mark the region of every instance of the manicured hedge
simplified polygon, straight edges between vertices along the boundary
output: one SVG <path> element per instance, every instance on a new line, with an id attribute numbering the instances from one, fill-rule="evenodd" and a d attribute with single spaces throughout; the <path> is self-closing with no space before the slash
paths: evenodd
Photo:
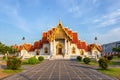
<path id="1" fill-rule="evenodd" d="M 39 61 L 43 61 L 44 59 L 44 57 L 43 56 L 39 56 L 38 59 Z"/>
<path id="2" fill-rule="evenodd" d="M 92 60 L 88 57 L 85 57 L 83 60 L 83 61 L 85 64 L 89 64 L 91 61 Z"/>
<path id="3" fill-rule="evenodd" d="M 38 62 L 38 61 L 35 56 L 28 59 L 28 64 L 37 64 Z"/>
<path id="4" fill-rule="evenodd" d="M 77 56 L 77 60 L 80 61 L 82 60 L 82 57 L 81 56 Z"/>
<path id="5" fill-rule="evenodd" d="M 107 58 L 108 60 L 112 60 L 113 58 L 112 54 L 111 56 L 108 56 Z"/>

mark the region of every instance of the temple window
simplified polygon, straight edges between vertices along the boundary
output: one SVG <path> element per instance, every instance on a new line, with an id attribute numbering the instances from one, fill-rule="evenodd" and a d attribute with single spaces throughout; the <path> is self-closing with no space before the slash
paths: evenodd
<path id="1" fill-rule="evenodd" d="M 48 48 L 46 46 L 44 49 L 44 53 L 47 54 L 48 54 Z"/>
<path id="2" fill-rule="evenodd" d="M 39 55 L 40 51 L 38 48 L 36 51 L 36 55 Z"/>
<path id="3" fill-rule="evenodd" d="M 82 50 L 80 50 L 80 54 L 83 55 L 84 55 L 84 51 Z"/>
<path id="4" fill-rule="evenodd" d="M 76 52 L 75 47 L 72 47 L 72 53 L 75 54 Z"/>

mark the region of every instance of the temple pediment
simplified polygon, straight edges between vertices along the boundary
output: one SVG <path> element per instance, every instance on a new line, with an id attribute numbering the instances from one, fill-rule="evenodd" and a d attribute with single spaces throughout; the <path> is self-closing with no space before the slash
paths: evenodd
<path id="1" fill-rule="evenodd" d="M 57 26 L 50 36 L 48 38 L 49 41 L 51 41 L 55 39 L 64 39 L 71 40 L 71 38 L 64 29 L 64 28 L 60 22 L 59 22 Z"/>

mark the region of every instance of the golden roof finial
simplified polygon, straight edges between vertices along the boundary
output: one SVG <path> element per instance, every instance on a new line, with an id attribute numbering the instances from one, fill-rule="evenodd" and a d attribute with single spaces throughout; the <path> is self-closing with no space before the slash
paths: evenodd
<path id="1" fill-rule="evenodd" d="M 59 21 L 57 27 L 62 27 L 62 24 L 60 19 L 59 17 Z"/>
<path id="2" fill-rule="evenodd" d="M 59 23 L 57 24 L 61 24 L 61 18 L 59 18 Z"/>

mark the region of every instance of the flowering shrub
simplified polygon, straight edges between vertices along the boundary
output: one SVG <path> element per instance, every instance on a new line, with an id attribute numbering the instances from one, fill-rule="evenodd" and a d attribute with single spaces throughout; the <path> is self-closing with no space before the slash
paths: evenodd
<path id="1" fill-rule="evenodd" d="M 100 67 L 103 69 L 107 69 L 108 67 L 108 62 L 107 58 L 103 58 L 105 57 L 101 58 L 100 58 L 98 62 Z"/>
<path id="2" fill-rule="evenodd" d="M 20 68 L 21 66 L 21 60 L 19 58 L 13 57 L 8 57 L 7 64 L 7 68 L 9 69 L 16 70 Z"/>

